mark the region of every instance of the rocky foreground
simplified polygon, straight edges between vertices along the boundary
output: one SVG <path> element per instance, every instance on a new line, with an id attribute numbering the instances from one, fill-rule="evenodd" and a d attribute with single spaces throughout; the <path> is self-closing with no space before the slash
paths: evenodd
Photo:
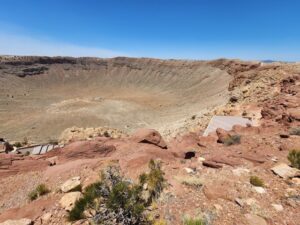
<path id="1" fill-rule="evenodd" d="M 138 183 L 139 177 L 143 172 L 149 172 L 148 164 L 153 159 L 160 164 L 165 181 L 162 191 L 144 211 L 154 224 L 183 224 L 184 218 L 201 218 L 203 224 L 236 225 L 300 225 L 300 171 L 297 162 L 289 160 L 288 156 L 291 151 L 300 152 L 300 65 L 275 63 L 264 65 L 257 63 L 249 63 L 237 61 L 221 60 L 210 62 L 214 66 L 226 71 L 233 77 L 228 88 L 232 97 L 226 105 L 218 108 L 200 118 L 193 118 L 184 125 L 194 132 L 187 132 L 167 140 L 156 131 L 151 129 L 140 129 L 128 137 L 112 138 L 108 136 L 91 137 L 87 140 L 71 140 L 65 146 L 39 156 L 7 154 L 0 154 L 0 224 L 89 224 L 97 214 L 107 216 L 101 207 L 102 214 L 93 211 L 85 212 L 85 217 L 72 223 L 68 220 L 70 211 L 76 206 L 75 202 L 85 194 L 89 185 L 101 180 L 100 172 L 113 165 L 119 168 L 123 178 L 133 183 Z M 203 129 L 212 115 L 238 115 L 251 118 L 255 125 L 246 127 L 236 126 L 230 131 L 220 129 L 206 137 L 201 136 Z M 126 224 L 121 222 L 107 220 L 107 224 Z M 149 191 L 149 185 L 143 185 L 143 193 Z M 31 192 L 39 186 L 39 193 Z"/>

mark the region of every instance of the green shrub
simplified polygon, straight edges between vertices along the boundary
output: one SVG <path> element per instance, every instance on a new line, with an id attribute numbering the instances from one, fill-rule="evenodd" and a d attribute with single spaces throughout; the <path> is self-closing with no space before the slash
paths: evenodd
<path id="1" fill-rule="evenodd" d="M 300 150 L 294 150 L 296 149 L 292 150 L 291 150 L 288 155 L 288 159 L 290 162 L 292 167 L 294 167 L 298 169 L 300 169 Z"/>
<path id="2" fill-rule="evenodd" d="M 31 191 L 28 195 L 28 198 L 32 201 L 38 198 L 38 194 L 36 190 Z"/>
<path id="3" fill-rule="evenodd" d="M 145 208 L 144 203 L 141 197 L 141 193 L 142 189 L 138 186 L 134 185 L 135 186 L 129 186 L 129 184 L 123 181 L 121 182 L 120 182 L 112 188 L 112 190 L 109 195 L 107 202 L 107 207 L 115 211 L 120 211 L 120 209 L 124 210 L 125 214 L 129 214 L 135 218 L 141 218 L 143 212 Z"/>
<path id="4" fill-rule="evenodd" d="M 163 174 L 160 168 L 160 164 L 156 163 L 152 159 L 149 164 L 150 172 L 147 174 L 142 174 L 140 177 L 140 181 L 137 185 L 132 183 L 120 176 L 119 169 L 111 166 L 102 171 L 101 176 L 101 182 L 94 183 L 88 186 L 83 193 L 83 197 L 76 202 L 74 208 L 69 213 L 68 217 L 69 221 L 74 221 L 85 218 L 84 211 L 87 209 L 92 209 L 96 211 L 96 215 L 92 218 L 95 224 L 108 224 L 112 223 L 134 225 L 140 225 L 149 224 L 147 217 L 145 215 L 144 210 L 154 198 L 159 196 L 159 194 L 162 190 L 164 181 Z M 143 190 L 143 186 L 146 182 L 151 195 L 150 202 L 146 201 L 142 198 Z"/>
<path id="5" fill-rule="evenodd" d="M 251 176 L 250 179 L 250 183 L 254 186 L 260 187 L 264 187 L 264 183 L 262 179 L 256 176 Z"/>
<path id="6" fill-rule="evenodd" d="M 18 148 L 22 147 L 22 144 L 19 142 L 17 142 L 12 145 Z"/>
<path id="7" fill-rule="evenodd" d="M 289 134 L 292 135 L 296 135 L 300 136 L 300 127 L 294 127 L 296 128 L 292 128 L 289 130 Z"/>
<path id="8" fill-rule="evenodd" d="M 142 173 L 139 178 L 140 184 L 142 186 L 147 183 L 147 187 L 150 193 L 150 201 L 151 201 L 159 196 L 163 189 L 165 185 L 164 173 L 163 172 L 161 169 L 161 167 L 160 163 L 153 160 L 150 160 L 149 165 L 150 172 L 148 174 Z"/>
<path id="9" fill-rule="evenodd" d="M 46 186 L 45 184 L 41 184 L 37 186 L 34 190 L 30 192 L 28 196 L 31 201 L 35 200 L 36 199 L 41 196 L 48 194 L 50 191 Z"/>
<path id="10" fill-rule="evenodd" d="M 240 144 L 241 136 L 239 135 L 233 135 L 229 137 L 224 140 L 224 145 L 228 146 L 236 144 Z"/>
<path id="11" fill-rule="evenodd" d="M 74 208 L 69 212 L 68 219 L 70 221 L 74 221 L 79 220 L 84 218 L 84 214 L 83 213 L 84 211 L 88 205 L 92 206 L 94 205 L 94 201 L 96 198 L 101 196 L 101 195 L 98 190 L 100 190 L 102 185 L 101 181 L 90 185 L 86 188 L 82 198 L 81 198 L 75 202 Z"/>
<path id="12" fill-rule="evenodd" d="M 185 217 L 183 221 L 183 225 L 205 225 L 205 224 L 201 218 L 195 218 Z"/>
<path id="13" fill-rule="evenodd" d="M 79 220 L 84 218 L 84 214 L 83 213 L 87 204 L 87 202 L 85 198 L 82 198 L 78 200 L 75 203 L 75 205 L 73 209 L 69 212 L 68 216 L 68 220 L 70 221 L 74 221 Z"/>

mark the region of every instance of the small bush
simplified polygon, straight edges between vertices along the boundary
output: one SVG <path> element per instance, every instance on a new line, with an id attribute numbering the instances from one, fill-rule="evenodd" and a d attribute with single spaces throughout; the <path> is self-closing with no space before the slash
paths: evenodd
<path id="1" fill-rule="evenodd" d="M 296 128 L 292 128 L 289 130 L 289 134 L 292 135 L 296 135 L 300 136 L 300 127 L 294 127 Z"/>
<path id="2" fill-rule="evenodd" d="M 175 179 L 181 183 L 181 184 L 195 188 L 201 188 L 203 185 L 202 180 L 196 177 L 184 176 L 180 177 L 175 177 Z"/>
<path id="3" fill-rule="evenodd" d="M 240 144 L 241 136 L 239 135 L 233 135 L 229 137 L 224 140 L 224 145 L 228 146 L 236 144 Z"/>
<path id="4" fill-rule="evenodd" d="M 41 184 L 37 186 L 34 190 L 30 192 L 28 196 L 31 201 L 35 200 L 36 199 L 41 196 L 48 194 L 50 191 L 46 186 L 45 184 Z"/>
<path id="5" fill-rule="evenodd" d="M 260 187 L 264 187 L 264 183 L 262 179 L 256 176 L 251 176 L 250 179 L 250 183 L 254 186 Z"/>
<path id="6" fill-rule="evenodd" d="M 75 204 L 74 208 L 70 211 L 68 217 L 69 221 L 74 221 L 79 220 L 84 218 L 84 214 L 83 213 L 85 209 L 88 205 L 93 205 L 94 201 L 96 198 L 101 196 L 100 192 L 102 184 L 101 182 L 97 182 L 90 185 L 86 188 L 82 198 L 76 201 Z"/>
<path id="7" fill-rule="evenodd" d="M 149 165 L 150 171 L 148 174 L 144 174 L 146 173 L 140 175 L 139 180 L 142 187 L 146 182 L 148 189 L 150 193 L 150 199 L 151 201 L 159 196 L 163 189 L 165 185 L 164 173 L 163 172 L 161 169 L 160 163 L 153 161 L 155 160 L 150 160 Z"/>
<path id="8" fill-rule="evenodd" d="M 17 142 L 12 145 L 18 148 L 22 147 L 22 144 L 19 142 Z"/>
<path id="9" fill-rule="evenodd" d="M 32 191 L 28 194 L 28 198 L 32 201 L 38 198 L 38 194 L 37 191 L 34 190 Z"/>
<path id="10" fill-rule="evenodd" d="M 59 143 L 57 139 L 49 139 L 48 143 L 54 145 L 58 145 Z"/>
<path id="11" fill-rule="evenodd" d="M 186 217 L 185 219 L 184 217 L 183 224 L 184 225 L 205 225 L 205 224 L 201 218 L 192 218 Z"/>
<path id="12" fill-rule="evenodd" d="M 27 156 L 31 155 L 30 154 L 29 150 L 28 152 L 27 150 L 24 155 Z"/>
<path id="13" fill-rule="evenodd" d="M 298 169 L 300 169 L 300 150 L 294 150 L 296 149 L 292 150 L 291 150 L 288 155 L 288 159 L 290 162 L 292 167 L 294 167 Z"/>
<path id="14" fill-rule="evenodd" d="M 106 206 L 116 212 L 123 211 L 126 213 L 124 214 L 130 215 L 134 218 L 141 218 L 144 210 L 145 209 L 144 204 L 141 198 L 141 190 L 142 190 L 139 186 L 133 185 L 135 186 L 129 186 L 127 182 L 121 181 L 123 182 L 120 182 L 112 188 L 112 190 L 109 195 Z"/>
<path id="15" fill-rule="evenodd" d="M 84 219 L 84 215 L 83 213 L 87 204 L 88 203 L 86 198 L 84 197 L 80 199 L 75 202 L 75 205 L 73 209 L 69 212 L 68 219 L 70 221 L 74 221 L 82 219 Z"/>

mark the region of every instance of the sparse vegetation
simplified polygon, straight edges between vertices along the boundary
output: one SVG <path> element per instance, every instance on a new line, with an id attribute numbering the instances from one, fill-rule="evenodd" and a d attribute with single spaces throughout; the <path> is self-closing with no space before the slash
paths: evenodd
<path id="1" fill-rule="evenodd" d="M 161 219 L 160 220 L 154 221 L 153 225 L 167 225 L 167 222 L 165 220 Z"/>
<path id="2" fill-rule="evenodd" d="M 239 135 L 233 135 L 229 137 L 224 140 L 224 145 L 228 146 L 236 144 L 240 144 L 241 136 Z"/>
<path id="3" fill-rule="evenodd" d="M 256 176 L 251 176 L 250 179 L 250 183 L 254 186 L 260 187 L 264 187 L 264 183 L 262 179 Z"/>
<path id="4" fill-rule="evenodd" d="M 141 186 L 144 186 L 142 185 L 147 184 L 147 188 L 150 193 L 150 198 L 149 200 L 151 201 L 159 196 L 163 189 L 165 184 L 164 174 L 162 170 L 161 171 L 160 163 L 157 162 L 153 160 L 150 160 L 149 164 L 150 172 L 147 174 L 144 173 L 140 175 L 139 180 Z"/>
<path id="5" fill-rule="evenodd" d="M 300 150 L 294 150 L 296 149 L 292 150 L 291 150 L 288 155 L 288 159 L 290 162 L 292 167 L 294 167 L 298 169 L 300 169 Z"/>
<path id="6" fill-rule="evenodd" d="M 109 166 L 106 170 L 102 171 L 101 177 L 102 177 L 101 181 L 90 185 L 85 190 L 82 198 L 77 201 L 74 208 L 69 213 L 68 220 L 73 221 L 85 218 L 84 211 L 90 209 L 95 210 L 96 214 L 93 218 L 93 222 L 96 224 L 115 224 L 116 222 L 122 224 L 135 225 L 150 224 L 150 222 L 147 218 L 144 212 L 145 208 L 149 206 L 154 198 L 158 197 L 164 186 L 163 172 L 161 171 L 160 164 L 152 160 L 149 163 L 150 172 L 141 175 L 139 184 L 134 184 L 120 176 L 119 169 L 113 166 Z M 146 190 L 150 197 L 146 199 L 143 197 Z M 147 185 L 147 190 L 143 186 Z"/>
<path id="7" fill-rule="evenodd" d="M 57 139 L 49 139 L 48 143 L 54 145 L 58 145 L 58 143 L 59 143 Z"/>
<path id="8" fill-rule="evenodd" d="M 48 194 L 50 191 L 46 186 L 45 184 L 41 184 L 37 186 L 34 190 L 30 192 L 28 196 L 31 201 L 35 200 L 36 199 L 41 196 Z"/>
<path id="9" fill-rule="evenodd" d="M 183 225 L 205 225 L 205 224 L 201 218 L 195 218 L 185 217 L 183 221 Z"/>
<path id="10" fill-rule="evenodd" d="M 292 128 L 289 130 L 289 134 L 292 135 L 296 135 L 300 136 L 300 127 L 294 127 L 296 128 Z"/>
<path id="11" fill-rule="evenodd" d="M 175 179 L 181 183 L 181 184 L 195 188 L 201 188 L 203 185 L 202 181 L 200 181 L 202 180 L 196 177 L 185 176 L 181 176 L 179 177 L 175 177 Z"/>
<path id="12" fill-rule="evenodd" d="M 28 138 L 26 137 L 23 138 L 22 146 L 28 145 Z"/>
<path id="13" fill-rule="evenodd" d="M 17 142 L 12 145 L 18 148 L 22 147 L 22 144 L 19 142 Z"/>

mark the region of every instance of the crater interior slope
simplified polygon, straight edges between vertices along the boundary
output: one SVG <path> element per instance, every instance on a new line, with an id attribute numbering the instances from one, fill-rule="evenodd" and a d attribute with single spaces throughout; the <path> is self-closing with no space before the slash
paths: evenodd
<path id="1" fill-rule="evenodd" d="M 180 126 L 180 121 L 219 105 L 226 103 L 228 98 L 228 85 L 231 79 L 231 75 L 203 61 L 164 60 L 141 58 L 124 58 L 102 59 L 95 58 L 37 57 L 9 57 L 2 56 L 0 63 L 0 135 L 12 140 L 21 140 L 25 137 L 38 142 L 46 141 L 58 137 L 63 130 L 72 126 L 85 127 L 93 127 L 106 126 L 120 129 L 129 133 L 139 127 L 150 127 L 165 133 Z"/>

